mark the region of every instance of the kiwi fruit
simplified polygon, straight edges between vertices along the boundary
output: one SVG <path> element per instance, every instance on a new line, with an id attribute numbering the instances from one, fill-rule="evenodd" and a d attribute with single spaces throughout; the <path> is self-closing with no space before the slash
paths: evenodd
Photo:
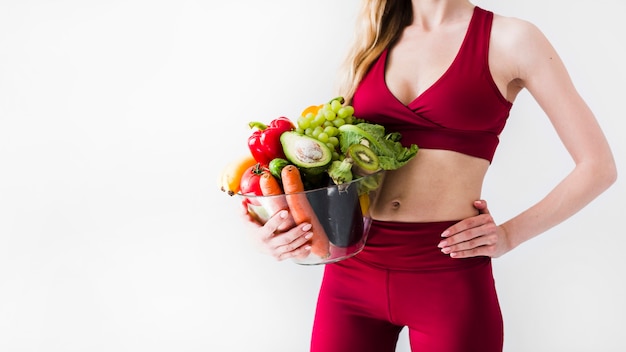
<path id="1" fill-rule="evenodd" d="M 353 160 L 353 165 L 352 170 L 355 176 L 364 176 L 369 175 L 376 172 L 380 170 L 380 164 L 378 156 L 368 147 L 362 144 L 353 144 L 347 149 L 346 156 Z"/>

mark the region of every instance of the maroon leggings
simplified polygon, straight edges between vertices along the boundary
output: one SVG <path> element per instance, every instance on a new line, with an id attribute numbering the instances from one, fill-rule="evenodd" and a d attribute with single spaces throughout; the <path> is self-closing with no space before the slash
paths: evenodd
<path id="1" fill-rule="evenodd" d="M 501 352 L 503 345 L 503 323 L 491 268 L 491 260 L 487 257 L 477 257 L 464 259 L 454 259 L 440 252 L 437 245 L 441 239 L 440 234 L 455 221 L 424 223 L 406 223 L 373 221 L 366 246 L 361 253 L 349 259 L 326 265 L 318 300 L 312 336 L 311 352 L 394 352 L 401 328 L 407 326 L 412 351 L 441 352 Z"/>

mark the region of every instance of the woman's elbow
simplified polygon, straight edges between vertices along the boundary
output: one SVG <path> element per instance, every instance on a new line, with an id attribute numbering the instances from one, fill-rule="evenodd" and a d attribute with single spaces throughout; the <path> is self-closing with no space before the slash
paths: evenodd
<path id="1" fill-rule="evenodd" d="M 595 177 L 598 183 L 603 189 L 607 189 L 611 186 L 616 182 L 618 176 L 617 167 L 614 158 L 610 155 L 602 161 L 596 163 L 597 165 L 595 172 Z"/>

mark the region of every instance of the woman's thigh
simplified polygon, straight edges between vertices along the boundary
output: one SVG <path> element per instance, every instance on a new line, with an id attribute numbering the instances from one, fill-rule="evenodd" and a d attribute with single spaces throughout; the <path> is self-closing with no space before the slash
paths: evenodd
<path id="1" fill-rule="evenodd" d="M 349 259 L 343 262 L 327 265 L 319 295 L 313 329 L 311 345 L 311 352 L 345 352 L 349 351 L 370 352 L 394 352 L 399 334 L 402 327 L 388 321 L 388 297 L 386 284 L 388 280 L 388 272 L 365 265 L 353 259 Z"/>
<path id="2" fill-rule="evenodd" d="M 390 302 L 393 321 L 408 326 L 412 349 L 415 352 L 421 351 L 436 352 L 501 352 L 503 344 L 503 321 L 492 275 L 490 261 L 464 269 L 429 273 L 417 273 L 399 272 L 392 274 L 390 282 Z"/>

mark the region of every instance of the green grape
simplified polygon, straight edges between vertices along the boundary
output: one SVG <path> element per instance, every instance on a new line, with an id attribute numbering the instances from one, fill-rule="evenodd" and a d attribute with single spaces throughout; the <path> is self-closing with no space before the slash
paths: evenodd
<path id="1" fill-rule="evenodd" d="M 319 136 L 322 132 L 323 134 L 323 128 L 319 126 L 314 128 L 311 135 L 315 138 L 318 139 Z"/>
<path id="2" fill-rule="evenodd" d="M 346 124 L 346 123 L 345 119 L 340 118 L 336 118 L 338 119 L 333 120 L 333 124 L 337 127 L 339 127 L 345 124 Z"/>
<path id="3" fill-rule="evenodd" d="M 328 142 L 329 138 L 328 134 L 324 132 L 323 131 L 319 133 L 316 138 L 321 142 L 326 143 Z"/>
<path id="4" fill-rule="evenodd" d="M 325 110 L 324 113 L 325 119 L 328 121 L 333 121 L 336 117 L 336 113 L 332 110 Z"/>
<path id="5" fill-rule="evenodd" d="M 363 121 L 353 116 L 354 112 L 354 108 L 349 105 L 344 105 L 337 99 L 324 104 L 318 109 L 316 113 L 310 112 L 303 116 L 297 119 L 296 130 L 325 144 L 332 150 L 332 160 L 341 160 L 345 157 L 339 150 L 339 127 L 346 124 L 352 124 Z"/>
<path id="6" fill-rule="evenodd" d="M 317 126 L 321 126 L 326 120 L 324 113 L 318 113 L 315 117 L 311 123 L 313 125 L 317 127 Z"/>
<path id="7" fill-rule="evenodd" d="M 337 112 L 337 116 L 340 118 L 344 118 L 344 119 L 351 115 L 349 109 L 346 108 L 348 107 L 341 107 Z"/>
<path id="8" fill-rule="evenodd" d="M 298 117 L 297 123 L 298 127 L 304 130 L 305 129 L 309 127 L 311 121 L 305 117 L 300 117 L 299 119 Z"/>
<path id="9" fill-rule="evenodd" d="M 331 110 L 336 113 L 342 108 L 342 105 L 340 101 L 338 100 L 333 100 L 330 104 Z"/>
<path id="10" fill-rule="evenodd" d="M 350 116 L 353 116 L 354 112 L 354 108 L 352 106 L 348 105 L 344 106 L 336 113 L 342 118 L 346 118 Z"/>
<path id="11" fill-rule="evenodd" d="M 338 128 L 331 124 L 331 126 L 328 126 L 324 128 L 324 132 L 330 137 L 337 136 L 339 132 Z"/>

